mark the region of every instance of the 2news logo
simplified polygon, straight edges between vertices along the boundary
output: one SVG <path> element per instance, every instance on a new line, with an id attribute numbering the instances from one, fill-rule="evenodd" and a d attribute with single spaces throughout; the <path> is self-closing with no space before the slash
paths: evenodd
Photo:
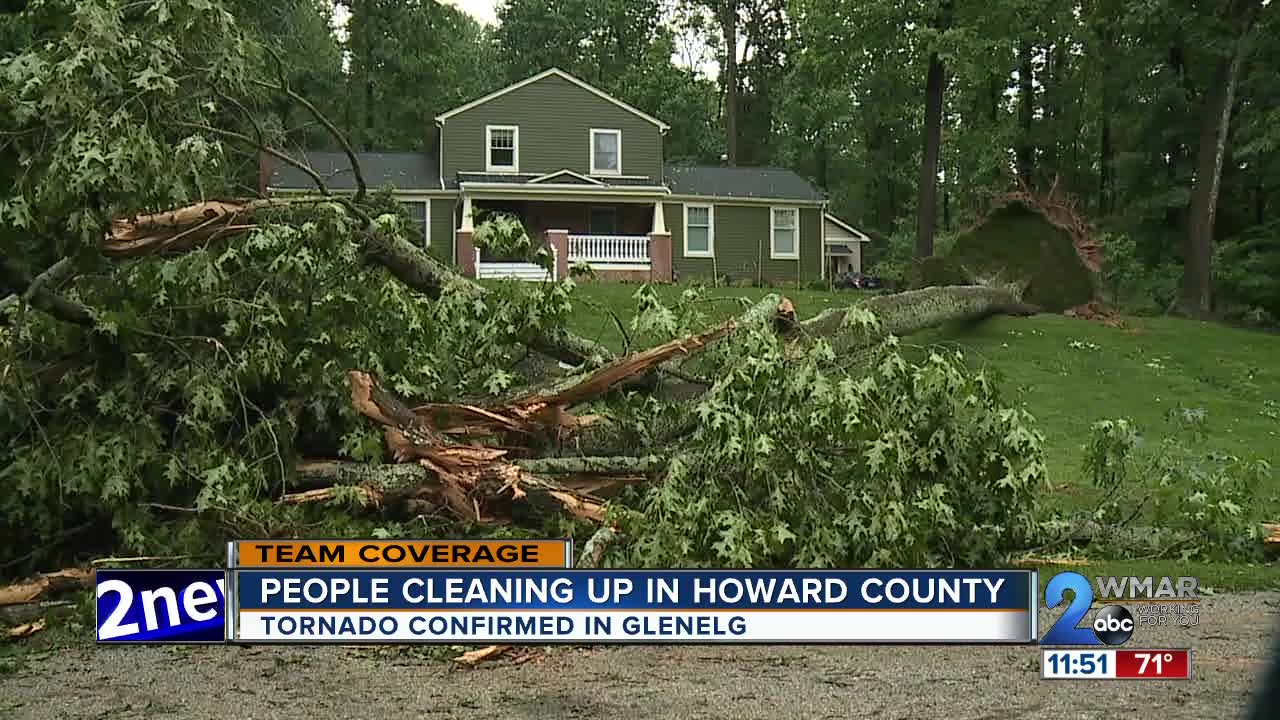
<path id="1" fill-rule="evenodd" d="M 1098 610 L 1090 627 L 1078 627 L 1080 621 L 1091 607 L 1094 599 L 1093 589 L 1087 578 L 1077 573 L 1063 572 L 1051 578 L 1046 588 L 1045 604 L 1048 609 L 1052 609 L 1064 602 L 1066 589 L 1073 591 L 1074 597 L 1064 612 L 1050 628 L 1041 641 L 1043 645 L 1121 645 L 1132 637 L 1135 623 L 1132 614 L 1125 608 L 1119 605 L 1110 605 Z"/>
<path id="2" fill-rule="evenodd" d="M 100 570 L 96 572 L 96 610 L 97 642 L 102 643 L 222 643 L 225 637 L 226 574 L 221 570 L 134 570 Z"/>

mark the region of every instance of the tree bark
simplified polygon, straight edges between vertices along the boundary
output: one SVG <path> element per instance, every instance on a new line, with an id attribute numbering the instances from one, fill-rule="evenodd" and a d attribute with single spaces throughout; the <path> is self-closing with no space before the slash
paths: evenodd
<path id="1" fill-rule="evenodd" d="M 737 164 L 738 120 L 739 106 L 737 48 L 738 0 L 719 0 L 718 14 L 725 45 L 724 67 L 725 117 L 726 147 L 727 164 L 733 166 Z"/>
<path id="2" fill-rule="evenodd" d="M 1032 131 L 1035 112 L 1033 50 L 1032 44 L 1025 39 L 1019 46 L 1019 106 L 1021 135 L 1018 141 L 1016 152 L 1017 171 L 1020 179 L 1029 188 L 1034 187 L 1035 159 L 1035 147 L 1032 137 Z"/>
<path id="3" fill-rule="evenodd" d="M 937 221 L 937 206 L 938 162 L 940 153 L 945 72 L 943 61 L 937 52 L 933 52 L 930 56 L 927 76 L 923 151 L 920 171 L 918 219 L 916 251 L 916 258 L 932 257 L 934 248 L 934 238 Z"/>
<path id="4" fill-rule="evenodd" d="M 798 332 L 802 335 L 826 337 L 839 354 L 875 345 L 888 335 L 902 336 L 945 323 L 962 321 L 973 322 L 998 314 L 1027 315 L 1038 311 L 1032 306 L 1024 304 L 1011 288 L 976 286 L 943 286 L 879 296 L 850 307 L 828 309 L 813 318 L 799 323 Z M 879 331 L 869 332 L 857 327 L 845 327 L 845 318 L 851 311 L 868 310 L 875 315 L 879 323 Z"/>
<path id="5" fill-rule="evenodd" d="M 1207 317 L 1212 309 L 1212 273 L 1211 262 L 1213 238 L 1223 162 L 1226 151 L 1230 118 L 1240 65 L 1247 50 L 1247 39 L 1256 0 L 1247 0 L 1238 5 L 1240 31 L 1230 56 L 1219 61 L 1206 100 L 1201 119 L 1196 178 L 1193 185 L 1188 215 L 1189 230 L 1183 277 L 1182 310 L 1192 317 Z"/>
<path id="6" fill-rule="evenodd" d="M 22 299 L 58 320 L 78 325 L 89 326 L 93 324 L 92 316 L 88 308 L 66 299 L 55 292 L 58 286 L 70 278 L 74 273 L 74 264 L 71 258 L 63 258 L 41 273 L 29 283 L 24 283 L 10 267 L 0 261 L 0 271 L 9 278 L 11 284 L 17 286 L 26 285 L 20 296 L 15 293 L 0 300 L 0 311 Z"/>

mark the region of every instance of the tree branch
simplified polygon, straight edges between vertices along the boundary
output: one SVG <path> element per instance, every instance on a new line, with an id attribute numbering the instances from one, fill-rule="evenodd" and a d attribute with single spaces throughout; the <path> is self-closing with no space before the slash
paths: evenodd
<path id="1" fill-rule="evenodd" d="M 271 55 L 277 66 L 277 70 L 280 80 L 280 86 L 275 86 L 259 80 L 252 80 L 255 84 L 284 93 L 291 99 L 304 107 L 319 121 L 341 146 L 348 157 L 357 186 L 357 191 L 354 197 L 355 202 L 361 202 L 367 193 L 367 187 L 355 152 L 345 136 L 312 102 L 289 87 L 282 59 L 272 47 L 264 46 L 265 50 Z"/>
<path id="2" fill-rule="evenodd" d="M 93 322 L 91 313 L 85 306 L 66 299 L 48 289 L 59 285 L 67 280 L 74 273 L 74 262 L 68 257 L 60 260 L 44 271 L 29 283 L 25 282 L 18 273 L 5 263 L 0 260 L 0 272 L 9 277 L 15 285 L 27 285 L 21 295 L 13 294 L 0 301 L 0 312 L 21 300 L 43 311 L 58 320 L 83 326 L 91 326 Z"/>
<path id="3" fill-rule="evenodd" d="M 320 175 L 308 165 L 279 150 L 261 143 L 241 133 L 198 123 L 180 122 L 180 125 L 213 133 L 237 140 L 258 148 L 263 151 L 302 171 L 311 177 L 322 194 L 327 196 L 332 195 Z"/>

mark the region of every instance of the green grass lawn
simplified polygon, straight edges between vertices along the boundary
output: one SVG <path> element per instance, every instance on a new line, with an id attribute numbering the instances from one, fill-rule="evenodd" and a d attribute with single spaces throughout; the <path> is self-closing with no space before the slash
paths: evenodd
<path id="1" fill-rule="evenodd" d="M 1045 457 L 1053 490 L 1050 503 L 1065 510 L 1091 506 L 1095 496 L 1081 469 L 1090 424 L 1100 419 L 1126 417 L 1134 421 L 1145 437 L 1156 442 L 1174 432 L 1167 415 L 1179 407 L 1204 409 L 1206 417 L 1205 447 L 1245 457 L 1258 457 L 1280 467 L 1280 335 L 1229 328 L 1221 325 L 1168 318 L 1125 318 L 1123 328 L 1060 315 L 1046 314 L 1028 318 L 995 317 L 974 327 L 935 329 L 903 339 L 909 353 L 940 345 L 962 350 L 970 366 L 996 372 L 1008 400 L 1030 411 L 1045 439 Z M 572 319 L 573 330 L 618 349 L 622 340 L 605 307 L 626 322 L 634 312 L 633 294 L 639 285 L 584 283 L 578 291 L 583 302 Z M 826 309 L 856 303 L 861 294 L 852 291 L 774 290 L 754 288 L 725 288 L 711 291 L 706 312 L 713 320 L 731 316 L 743 307 L 737 298 L 755 300 L 772 291 L 791 297 L 802 319 Z M 1217 571 L 1225 587 L 1255 585 L 1255 573 L 1245 570 Z M 1280 482 L 1273 481 L 1260 501 L 1272 507 L 1280 521 Z M 684 288 L 666 285 L 657 292 L 673 302 Z M 1276 578 L 1271 568 L 1261 568 L 1264 577 Z"/>
<path id="2" fill-rule="evenodd" d="M 1063 315 L 1045 314 L 1029 318 L 998 317 L 962 330 L 942 328 L 904 338 L 907 349 L 941 346 L 963 350 L 970 366 L 996 372 L 1009 399 L 1031 412 L 1045 436 L 1046 459 L 1055 485 L 1077 480 L 1082 462 L 1082 447 L 1091 424 L 1098 419 L 1128 417 L 1155 439 L 1166 433 L 1168 412 L 1179 407 L 1204 409 L 1207 415 L 1208 444 L 1221 451 L 1262 458 L 1280 467 L 1280 335 L 1230 328 L 1223 325 L 1169 318 L 1125 318 L 1122 329 Z M 574 331 L 620 350 L 623 341 L 608 310 L 627 323 L 634 311 L 635 284 L 586 283 L 579 287 L 579 305 L 570 322 Z M 705 310 L 713 321 L 735 315 L 742 307 L 740 299 L 757 300 L 772 291 L 792 299 L 802 320 L 825 309 L 856 303 L 862 294 L 850 291 L 774 290 L 755 288 L 721 288 L 710 291 Z M 658 293 L 673 303 L 684 288 L 677 286 L 659 286 Z"/>

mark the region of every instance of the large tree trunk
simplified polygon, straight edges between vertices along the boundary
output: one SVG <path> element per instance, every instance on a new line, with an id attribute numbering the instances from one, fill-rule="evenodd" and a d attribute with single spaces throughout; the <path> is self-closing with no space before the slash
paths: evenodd
<path id="1" fill-rule="evenodd" d="M 727 164 L 732 166 L 737 164 L 739 94 L 738 90 L 737 35 L 738 6 L 736 0 L 721 0 L 718 13 L 725 45 L 723 76 L 725 99 L 724 117 L 725 123 Z"/>
<path id="2" fill-rule="evenodd" d="M 1219 61 L 1206 99 L 1201 121 L 1196 178 L 1193 186 L 1188 216 L 1189 230 L 1183 277 L 1182 310 L 1193 317 L 1205 317 L 1211 312 L 1211 260 L 1214 226 L 1231 113 L 1239 69 L 1247 49 L 1247 37 L 1256 0 L 1248 0 L 1238 6 L 1241 30 L 1231 56 Z"/>
<path id="3" fill-rule="evenodd" d="M 1016 154 L 1017 173 L 1020 179 L 1029 189 L 1033 187 L 1035 168 L 1035 147 L 1032 136 L 1032 132 L 1035 110 L 1034 88 L 1033 47 L 1029 41 L 1023 40 L 1019 46 L 1019 99 L 1020 127 L 1021 133 L 1017 143 Z"/>
<path id="4" fill-rule="evenodd" d="M 945 74 L 944 64 L 938 53 L 934 52 L 930 57 L 927 78 L 923 151 L 919 183 L 919 198 L 916 254 L 918 258 L 932 257 L 937 220 L 936 200 L 937 196 L 938 168 L 941 140 Z"/>

